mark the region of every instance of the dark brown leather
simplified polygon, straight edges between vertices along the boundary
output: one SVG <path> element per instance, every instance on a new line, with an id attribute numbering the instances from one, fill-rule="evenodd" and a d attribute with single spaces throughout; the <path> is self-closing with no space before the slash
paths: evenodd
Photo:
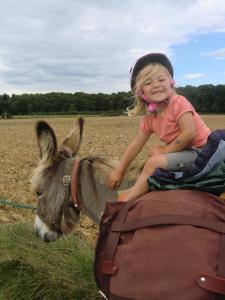
<path id="1" fill-rule="evenodd" d="M 225 234 L 222 234 L 221 237 L 219 252 L 218 261 L 218 275 L 222 277 L 225 277 Z"/>
<path id="2" fill-rule="evenodd" d="M 218 276 L 223 277 L 225 278 L 225 234 L 222 234 L 221 237 L 219 249 L 218 260 Z M 215 300 L 225 300 L 225 296 L 220 294 L 217 294 L 215 298 Z"/>
<path id="3" fill-rule="evenodd" d="M 113 300 L 134 300 L 136 299 L 124 297 L 118 296 L 111 294 L 110 293 L 110 298 L 108 299 Z"/>
<path id="4" fill-rule="evenodd" d="M 117 263 L 113 261 L 102 261 L 101 264 L 100 268 L 100 272 L 103 274 L 111 275 L 115 275 L 118 270 L 118 268 L 119 268 Z"/>
<path id="5" fill-rule="evenodd" d="M 223 222 L 212 222 L 208 220 L 201 218 L 182 215 L 159 215 L 155 216 L 152 216 L 137 220 L 131 222 L 127 222 L 124 224 L 121 222 L 113 222 L 112 227 L 111 225 L 110 231 L 115 232 L 126 232 L 135 230 L 140 229 L 146 227 L 162 225 L 192 225 L 194 226 L 206 228 L 221 233 L 225 233 L 225 223 Z"/>
<path id="6" fill-rule="evenodd" d="M 222 278 L 205 274 L 201 274 L 197 280 L 198 283 L 202 288 L 215 293 L 225 295 L 225 278 Z"/>
<path id="7" fill-rule="evenodd" d="M 112 261 L 116 251 L 119 240 L 120 234 L 119 232 L 114 232 L 108 231 L 108 226 L 111 220 L 116 216 L 118 221 L 123 222 L 127 215 L 130 205 L 130 203 L 125 203 L 119 202 L 121 203 L 111 203 L 109 210 L 104 212 L 101 220 L 100 229 L 102 225 L 102 231 L 100 232 L 96 246 L 96 253 L 104 251 L 104 260 Z M 96 275 L 101 272 L 101 261 L 98 265 L 97 259 L 94 264 L 95 278 L 97 284 L 102 287 L 101 289 L 105 294 L 109 294 L 109 282 L 110 278 L 109 274 L 105 274 L 105 275 L 100 277 Z M 106 231 L 110 232 L 108 236 L 106 235 L 102 238 Z M 122 207 L 124 209 L 117 209 Z M 111 211 L 111 217 L 109 215 Z"/>
<path id="8" fill-rule="evenodd" d="M 171 300 L 177 299 L 182 300 L 216 300 L 219 292 L 224 290 L 220 285 L 218 291 L 210 291 L 200 286 L 196 281 L 203 273 L 215 277 L 223 277 L 225 273 L 225 233 L 225 204 L 220 198 L 203 192 L 174 190 L 163 192 L 151 192 L 137 199 L 124 203 L 108 203 L 103 214 L 100 226 L 98 241 L 96 245 L 95 263 L 94 265 L 96 282 L 100 289 L 111 299 L 121 299 L 160 300 L 164 299 Z M 118 265 L 118 271 L 113 275 L 105 275 L 100 272 L 102 261 L 115 261 Z"/>

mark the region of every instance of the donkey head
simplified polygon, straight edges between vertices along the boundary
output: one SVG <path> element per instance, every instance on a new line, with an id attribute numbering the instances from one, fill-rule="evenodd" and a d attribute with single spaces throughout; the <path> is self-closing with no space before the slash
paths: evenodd
<path id="1" fill-rule="evenodd" d="M 77 153 L 81 144 L 83 128 L 83 119 L 79 118 L 76 125 L 59 147 L 57 145 L 57 140 L 53 129 L 44 121 L 39 121 L 36 127 L 36 131 L 39 149 L 40 151 L 40 161 L 37 168 L 34 171 L 31 181 L 32 189 L 37 195 L 38 199 L 37 206 L 37 210 L 34 227 L 37 234 L 45 241 L 55 241 L 61 234 L 65 234 L 72 230 L 79 217 L 79 212 L 70 201 L 66 192 L 66 187 L 63 182 L 63 176 L 67 170 L 68 174 L 73 158 Z"/>

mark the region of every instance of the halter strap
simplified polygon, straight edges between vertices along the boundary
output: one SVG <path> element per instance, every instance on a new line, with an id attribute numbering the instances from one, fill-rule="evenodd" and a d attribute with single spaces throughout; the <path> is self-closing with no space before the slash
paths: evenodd
<path id="1" fill-rule="evenodd" d="M 75 209 L 79 212 L 81 211 L 81 207 L 80 202 L 78 198 L 78 175 L 80 164 L 80 160 L 75 159 L 68 159 L 66 162 L 64 175 L 63 178 L 63 183 L 65 188 L 64 197 L 64 198 L 68 199 L 70 198 L 72 203 L 73 203 Z"/>
<path id="2" fill-rule="evenodd" d="M 77 210 L 81 211 L 81 207 L 80 202 L 78 196 L 78 175 L 80 164 L 80 160 L 74 159 L 72 163 L 71 180 L 71 186 L 70 184 L 71 190 L 71 198 L 74 205 Z"/>

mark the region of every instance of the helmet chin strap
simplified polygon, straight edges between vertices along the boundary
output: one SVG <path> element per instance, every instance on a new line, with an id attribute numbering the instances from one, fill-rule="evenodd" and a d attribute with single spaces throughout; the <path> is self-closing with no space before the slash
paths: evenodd
<path id="1" fill-rule="evenodd" d="M 151 102 L 151 103 L 147 105 L 147 108 L 150 113 L 157 112 L 158 107 L 159 107 L 158 103 L 154 102 Z"/>
<path id="2" fill-rule="evenodd" d="M 158 106 L 159 108 L 159 103 L 152 101 L 147 97 L 145 96 L 143 92 L 138 94 L 140 95 L 139 96 L 143 99 L 146 104 L 147 108 L 150 113 L 157 112 Z"/>

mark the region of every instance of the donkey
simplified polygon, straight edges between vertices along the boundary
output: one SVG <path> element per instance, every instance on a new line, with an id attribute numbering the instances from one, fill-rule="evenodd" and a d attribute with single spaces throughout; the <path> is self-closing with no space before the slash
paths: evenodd
<path id="1" fill-rule="evenodd" d="M 80 210 L 93 221 L 98 224 L 106 202 L 116 200 L 117 194 L 117 190 L 109 190 L 106 185 L 106 180 L 107 176 L 115 167 L 118 162 L 99 156 L 88 156 L 81 159 L 78 154 L 82 139 L 84 119 L 79 118 L 74 127 L 59 147 L 57 145 L 57 140 L 53 129 L 44 121 L 39 121 L 36 126 L 37 139 L 40 152 L 40 160 L 32 175 L 31 184 L 32 190 L 37 194 L 37 207 L 34 227 L 37 234 L 43 240 L 47 242 L 55 241 L 62 234 L 67 234 L 72 231 L 79 219 Z M 126 175 L 121 185 L 121 188 L 128 188 L 133 184 L 140 170 L 133 167 Z"/>

